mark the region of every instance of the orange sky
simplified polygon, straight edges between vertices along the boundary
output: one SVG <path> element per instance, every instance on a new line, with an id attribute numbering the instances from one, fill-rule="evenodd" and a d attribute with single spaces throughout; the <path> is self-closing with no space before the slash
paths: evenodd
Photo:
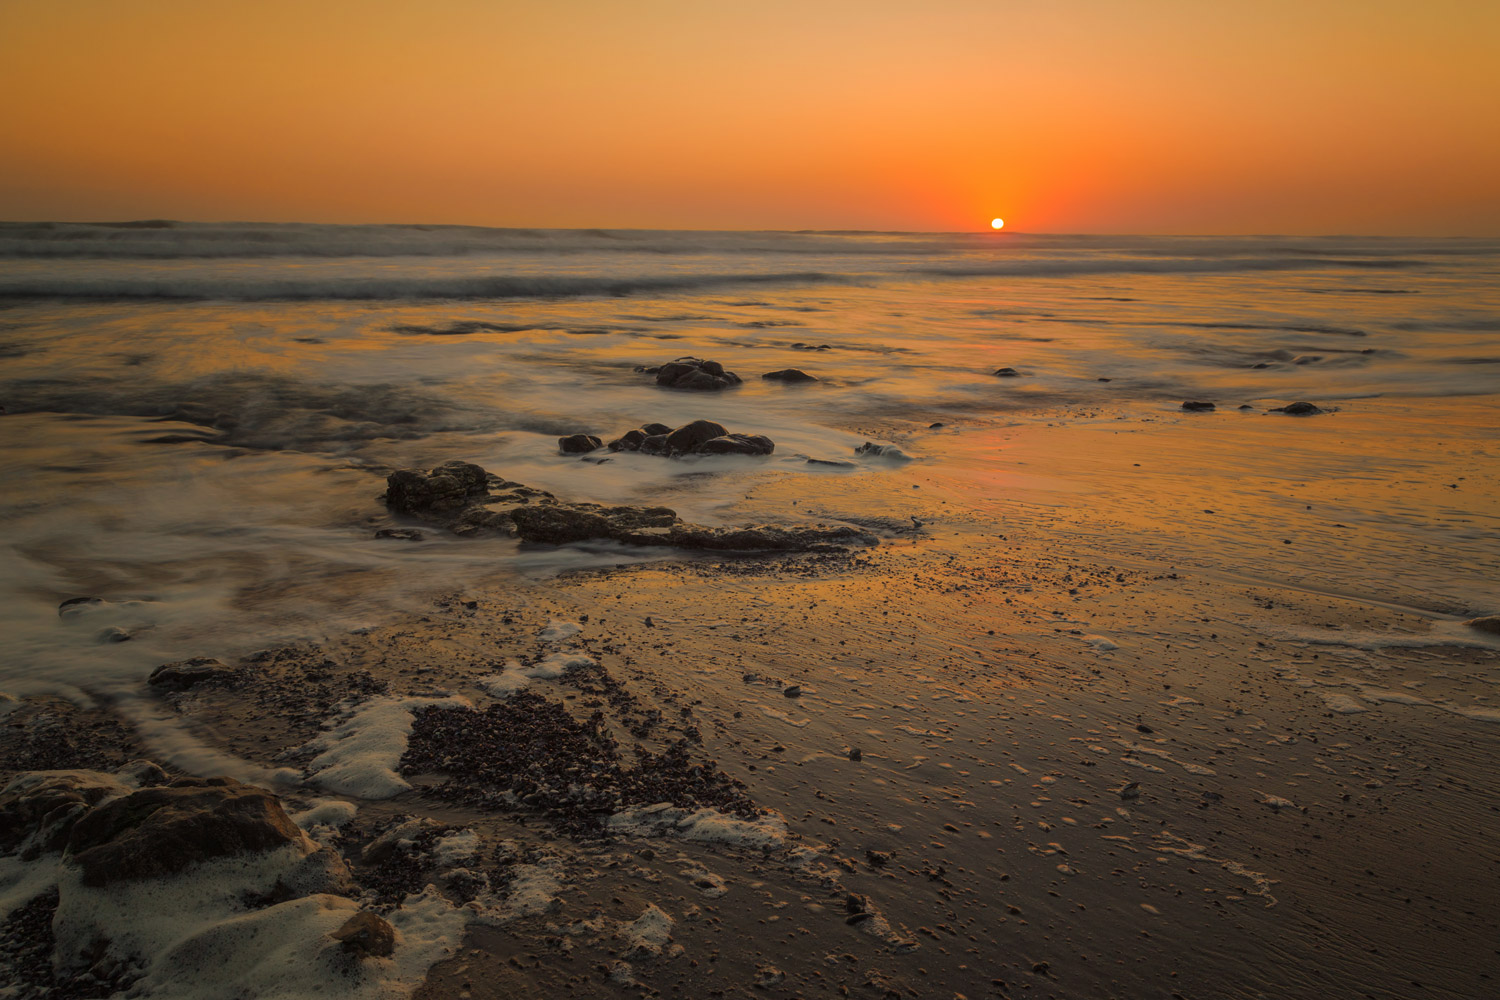
<path id="1" fill-rule="evenodd" d="M 977 229 L 999 214 L 1015 229 L 1059 232 L 1500 234 L 1500 2 L 1037 0 L 638 2 L 455 0 L 0 0 L 0 219 L 143 219 L 446 223 L 559 227 Z"/>

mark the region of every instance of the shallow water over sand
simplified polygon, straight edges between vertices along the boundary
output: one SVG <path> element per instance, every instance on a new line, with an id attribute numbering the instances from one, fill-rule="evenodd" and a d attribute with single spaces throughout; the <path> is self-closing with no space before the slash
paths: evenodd
<path id="1" fill-rule="evenodd" d="M 521 551 L 512 541 L 376 543 L 385 471 L 460 458 L 573 500 L 666 505 L 705 523 L 857 516 L 890 490 L 935 489 L 965 518 L 1051 517 L 1083 503 L 1130 547 L 1159 536 L 1197 566 L 1375 592 L 1381 599 L 1457 612 L 1495 605 L 1500 536 L 1491 484 L 1500 362 L 1496 245 L 1475 241 L 1134 239 L 844 234 L 539 233 L 412 227 L 186 227 L 138 230 L 10 226 L 0 247 L 14 255 L 0 284 L 6 420 L 4 626 L 10 637 L 0 682 L 91 684 L 124 678 L 206 630 L 239 643 L 369 624 L 431 589 L 459 589 L 484 578 L 641 558 L 649 552 Z M 622 453 L 601 464 L 557 454 L 556 437 L 582 431 L 609 439 L 650 420 L 675 425 L 702 417 L 776 440 L 770 458 L 663 459 Z M 716 359 L 745 378 L 741 387 L 710 394 L 664 390 L 633 369 L 687 354 Z M 140 602 L 114 614 L 125 628 L 152 625 L 132 644 L 96 647 L 93 628 L 63 627 L 52 609 L 73 595 Z M 909 464 L 854 456 L 864 440 L 897 445 L 917 460 Z M 1265 410 L 1304 398 L 1336 413 L 1293 419 Z M 758 377 L 785 366 L 806 369 L 820 381 L 791 386 Z M 746 505 L 763 488 L 802 504 Z M 1184 399 L 1215 401 L 1216 413 L 1182 414 Z"/>

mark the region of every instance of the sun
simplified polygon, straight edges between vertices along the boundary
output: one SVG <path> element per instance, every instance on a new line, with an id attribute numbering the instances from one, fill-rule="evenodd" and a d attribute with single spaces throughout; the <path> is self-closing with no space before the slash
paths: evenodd
<path id="1" fill-rule="evenodd" d="M 993 229 L 998 230 L 1002 229 L 1004 225 L 1004 220 L 1000 218 L 994 218 L 990 223 Z"/>

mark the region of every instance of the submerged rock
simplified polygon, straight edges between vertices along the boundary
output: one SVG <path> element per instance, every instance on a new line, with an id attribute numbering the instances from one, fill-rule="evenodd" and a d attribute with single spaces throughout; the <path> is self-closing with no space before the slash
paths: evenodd
<path id="1" fill-rule="evenodd" d="M 794 368 L 788 368 L 775 371 L 764 373 L 761 379 L 794 383 L 818 381 L 816 377 Z"/>
<path id="2" fill-rule="evenodd" d="M 65 600 L 58 605 L 58 615 L 62 618 L 74 617 L 90 609 L 99 607 L 107 603 L 103 599 L 96 597 L 79 597 Z"/>
<path id="3" fill-rule="evenodd" d="M 1214 403 L 1205 401 L 1184 401 L 1181 405 L 1181 409 L 1185 411 L 1196 412 L 1201 412 L 1212 411 L 1216 408 Z"/>
<path id="4" fill-rule="evenodd" d="M 184 690 L 205 682 L 231 679 L 238 673 L 235 669 L 214 658 L 197 657 L 186 660 L 163 664 L 154 669 L 148 677 L 148 685 L 163 690 Z"/>
<path id="5" fill-rule="evenodd" d="M 1002 367 L 991 373 L 995 376 L 1004 377 L 1019 377 L 1022 373 L 1011 367 Z"/>
<path id="6" fill-rule="evenodd" d="M 594 451 L 604 447 L 601 439 L 593 435 L 579 433 L 564 437 L 558 439 L 559 451 L 565 454 L 580 454 Z"/>
<path id="7" fill-rule="evenodd" d="M 397 539 L 415 542 L 423 540 L 424 536 L 423 532 L 417 529 L 401 528 L 383 528 L 376 531 L 374 535 L 375 539 Z"/>
<path id="8" fill-rule="evenodd" d="M 84 884 L 96 886 L 118 881 L 155 877 L 176 873 L 200 861 L 248 853 L 259 853 L 290 845 L 305 846 L 310 854 L 312 845 L 287 815 L 274 793 L 226 777 L 203 779 L 185 778 L 166 786 L 146 788 L 106 802 L 83 815 L 73 826 L 66 847 L 68 859 L 82 868 Z"/>
<path id="9" fill-rule="evenodd" d="M 1291 415 L 1314 415 L 1326 413 L 1327 411 L 1309 402 L 1303 401 L 1297 401 L 1282 407 L 1274 408 L 1269 412 L 1279 412 Z"/>
<path id="10" fill-rule="evenodd" d="M 740 376 L 726 370 L 717 362 L 690 357 L 683 357 L 656 367 L 638 367 L 636 371 L 645 374 L 654 374 L 658 385 L 671 388 L 706 391 L 722 390 L 741 383 Z"/>
<path id="11" fill-rule="evenodd" d="M 1471 619 L 1464 622 L 1465 626 L 1496 635 L 1500 635 L 1500 615 L 1493 615 Z"/>

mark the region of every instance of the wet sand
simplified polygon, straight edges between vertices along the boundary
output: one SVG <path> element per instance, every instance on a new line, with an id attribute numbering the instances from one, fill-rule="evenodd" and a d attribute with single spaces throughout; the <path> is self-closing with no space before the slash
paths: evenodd
<path id="1" fill-rule="evenodd" d="M 1208 450 L 1257 445 L 1267 415 L 1162 416 L 1119 427 L 1077 416 L 1064 425 L 1004 431 L 878 429 L 916 453 L 945 450 L 944 466 L 916 463 L 854 489 L 810 495 L 801 477 L 762 482 L 743 503 L 748 520 L 859 516 L 883 530 L 880 546 L 837 554 L 720 559 L 687 555 L 433 596 L 425 613 L 314 643 L 295 643 L 246 658 L 240 682 L 157 697 L 195 746 L 116 728 L 112 751 L 103 714 L 28 702 L 7 718 L 7 761 L 50 715 L 93 741 L 53 767 L 219 750 L 253 766 L 306 773 L 306 784 L 281 792 L 292 814 L 330 798 L 358 804 L 354 818 L 317 836 L 344 853 L 369 900 L 386 907 L 431 882 L 460 904 L 480 877 L 507 906 L 470 921 L 457 953 L 432 968 L 418 997 L 598 996 L 1483 997 L 1500 990 L 1500 910 L 1495 889 L 1500 800 L 1493 764 L 1500 735 L 1500 640 L 1459 623 L 1490 608 L 1455 591 L 1494 564 L 1496 552 L 1453 545 L 1465 525 L 1494 523 L 1494 462 L 1427 449 L 1420 479 L 1363 465 L 1302 483 L 1284 479 L 1276 451 L 1238 478 Z M 476 805 L 473 775 L 395 769 L 413 788 L 385 799 L 331 794 L 315 759 L 330 729 L 371 703 L 410 696 L 502 705 L 494 679 L 516 675 L 537 695 L 628 748 L 683 748 L 723 772 L 772 823 L 719 840 L 693 840 L 691 828 L 652 821 L 580 831 L 564 811 L 495 798 Z M 1350 513 L 1425 509 L 1435 561 L 1382 565 L 1383 524 Z M 1289 453 L 1301 434 L 1424 436 L 1429 428 L 1370 402 L 1357 414 L 1287 425 Z M 361 862 L 361 849 L 406 815 L 446 824 L 383 865 Z M 539 667 L 560 651 L 598 664 L 548 677 Z M 983 480 L 970 468 L 1003 448 L 1003 474 Z M 437 846 L 456 830 L 477 835 L 458 856 Z M 1466 508 L 1464 519 L 1431 516 L 1444 503 Z"/>

